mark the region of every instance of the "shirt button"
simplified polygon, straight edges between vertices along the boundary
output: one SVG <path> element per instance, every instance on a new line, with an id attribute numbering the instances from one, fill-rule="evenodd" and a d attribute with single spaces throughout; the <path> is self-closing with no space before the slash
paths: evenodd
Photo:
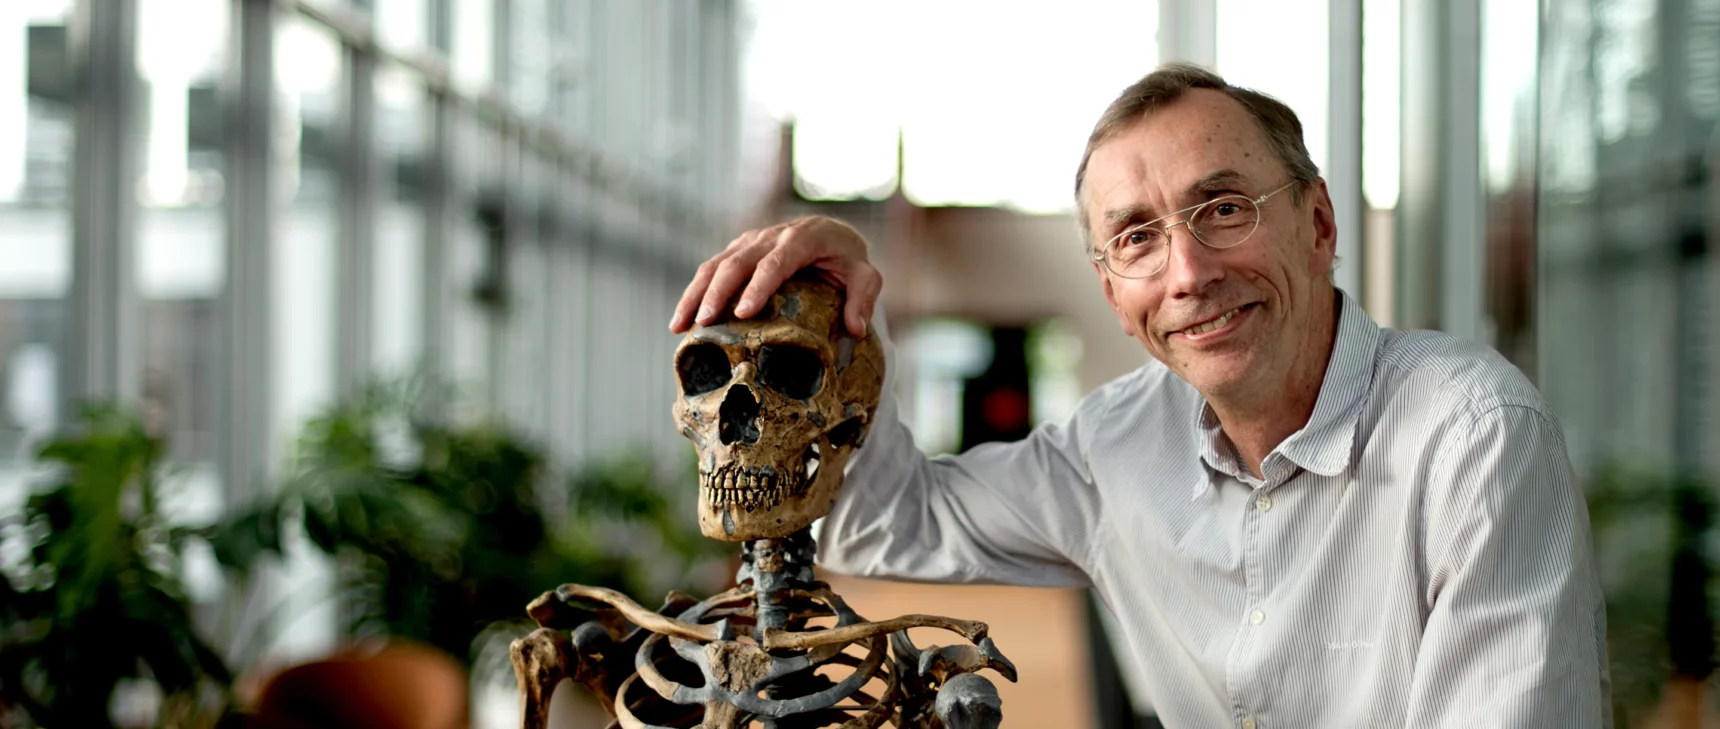
<path id="1" fill-rule="evenodd" d="M 1241 729 L 1256 729 L 1257 723 L 1253 717 L 1245 717 L 1240 721 Z"/>
<path id="2" fill-rule="evenodd" d="M 1266 617 L 1263 611 L 1259 610 L 1254 610 L 1249 617 L 1251 624 L 1258 626 L 1264 623 Z"/>
<path id="3" fill-rule="evenodd" d="M 1270 510 L 1273 502 L 1270 496 L 1262 494 L 1256 498 L 1255 503 L 1257 507 L 1260 511 L 1265 512 Z"/>

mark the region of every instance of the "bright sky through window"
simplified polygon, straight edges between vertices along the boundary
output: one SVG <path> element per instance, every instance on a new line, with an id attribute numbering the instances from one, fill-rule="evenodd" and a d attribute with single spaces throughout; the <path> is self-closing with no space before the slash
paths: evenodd
<path id="1" fill-rule="evenodd" d="M 1073 0 L 1056 4 L 970 0 L 884 0 L 855 4 L 785 0 L 752 0 L 756 26 L 746 73 L 754 98 L 775 116 L 796 121 L 795 168 L 803 191 L 820 198 L 881 198 L 895 190 L 897 136 L 902 138 L 904 193 L 921 205 L 997 205 L 1035 213 L 1063 212 L 1071 208 L 1073 174 L 1090 127 L 1111 97 L 1157 64 L 1156 3 L 1138 0 Z"/>
<path id="2" fill-rule="evenodd" d="M 1328 167 L 1329 41 L 1327 3 L 1282 2 L 1277 0 L 1217 0 L 1217 69 L 1230 83 L 1266 92 L 1293 108 L 1302 123 L 1305 144 L 1314 163 L 1324 174 Z"/>

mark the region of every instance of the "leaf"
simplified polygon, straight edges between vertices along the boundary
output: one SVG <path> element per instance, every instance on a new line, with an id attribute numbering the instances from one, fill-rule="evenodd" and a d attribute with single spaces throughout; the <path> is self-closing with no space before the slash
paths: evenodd
<path id="1" fill-rule="evenodd" d="M 307 536 L 313 544 L 326 553 L 333 554 L 337 551 L 342 541 L 342 537 L 339 527 L 320 508 L 307 503 L 303 513 L 303 526 Z"/>
<path id="2" fill-rule="evenodd" d="M 218 562 L 224 566 L 243 572 L 248 571 L 265 555 L 282 556 L 281 531 L 281 510 L 278 504 L 270 503 L 245 511 L 212 530 L 207 540 Z"/>

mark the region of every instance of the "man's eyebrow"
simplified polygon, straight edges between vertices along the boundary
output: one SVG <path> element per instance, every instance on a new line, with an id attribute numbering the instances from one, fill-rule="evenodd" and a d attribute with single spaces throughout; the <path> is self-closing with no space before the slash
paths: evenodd
<path id="1" fill-rule="evenodd" d="M 1246 179 L 1243 174 L 1233 169 L 1222 169 L 1209 174 L 1191 184 L 1187 189 L 1189 197 L 1204 197 L 1212 193 L 1234 189 Z M 1129 205 L 1107 211 L 1104 217 L 1105 222 L 1114 225 L 1137 219 L 1142 219 L 1153 216 L 1153 211 L 1146 205 Z"/>
<path id="2" fill-rule="evenodd" d="M 1106 212 L 1104 218 L 1107 223 L 1113 225 L 1144 217 L 1150 213 L 1150 207 L 1139 205 L 1132 205 L 1114 209 Z"/>
<path id="3" fill-rule="evenodd" d="M 1209 174 L 1189 186 L 1188 191 L 1192 196 L 1203 196 L 1215 192 L 1235 189 L 1246 178 L 1241 173 L 1233 169 L 1224 169 Z"/>

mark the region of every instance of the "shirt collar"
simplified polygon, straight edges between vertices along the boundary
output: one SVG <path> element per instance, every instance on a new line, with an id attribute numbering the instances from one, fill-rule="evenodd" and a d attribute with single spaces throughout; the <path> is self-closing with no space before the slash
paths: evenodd
<path id="1" fill-rule="evenodd" d="M 1269 456 L 1262 472 L 1272 481 L 1274 456 L 1280 456 L 1302 469 L 1325 476 L 1334 476 L 1344 471 L 1352 462 L 1355 445 L 1355 428 L 1371 384 L 1381 330 L 1352 297 L 1339 289 L 1339 310 L 1338 330 L 1316 404 L 1307 424 L 1284 441 Z M 1208 466 L 1223 473 L 1238 474 L 1245 470 L 1233 446 L 1223 432 L 1217 417 L 1204 399 L 1199 399 L 1196 413 L 1197 442 L 1201 443 L 1201 457 Z M 1202 479 L 1194 488 L 1194 498 L 1211 489 L 1210 479 Z"/>

